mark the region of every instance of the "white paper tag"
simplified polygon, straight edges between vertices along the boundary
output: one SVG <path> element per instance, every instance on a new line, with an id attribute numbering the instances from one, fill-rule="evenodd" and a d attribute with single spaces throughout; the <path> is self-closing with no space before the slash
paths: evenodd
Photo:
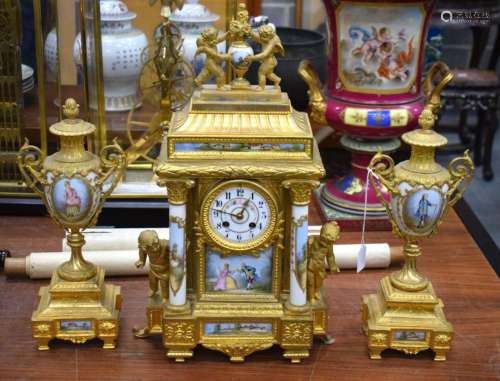
<path id="1" fill-rule="evenodd" d="M 363 243 L 362 242 L 357 258 L 357 273 L 359 273 L 365 268 L 366 264 L 366 245 Z"/>

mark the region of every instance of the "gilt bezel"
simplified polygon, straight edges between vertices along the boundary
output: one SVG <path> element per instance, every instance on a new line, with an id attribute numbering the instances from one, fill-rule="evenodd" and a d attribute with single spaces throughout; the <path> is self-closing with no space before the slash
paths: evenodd
<path id="1" fill-rule="evenodd" d="M 200 211 L 201 227 L 207 238 L 208 238 L 209 244 L 239 253 L 243 253 L 266 247 L 273 236 L 277 223 L 277 217 L 278 213 L 277 202 L 270 192 L 261 185 L 255 182 L 247 180 L 231 180 L 219 184 L 212 188 L 202 202 Z M 259 193 L 267 201 L 269 208 L 269 223 L 266 229 L 254 240 L 242 243 L 234 243 L 223 238 L 218 234 L 210 223 L 209 214 L 210 206 L 217 196 L 226 189 L 230 187 L 239 186 L 244 187 L 248 187 Z"/>

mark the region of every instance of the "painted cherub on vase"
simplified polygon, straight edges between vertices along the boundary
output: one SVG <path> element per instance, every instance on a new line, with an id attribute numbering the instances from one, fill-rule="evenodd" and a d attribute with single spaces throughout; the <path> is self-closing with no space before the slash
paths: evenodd
<path id="1" fill-rule="evenodd" d="M 307 295 L 310 303 L 315 303 L 320 297 L 320 292 L 323 282 L 326 277 L 325 258 L 327 262 L 329 271 L 339 272 L 338 266 L 336 265 L 333 250 L 333 245 L 338 239 L 340 235 L 340 230 L 337 223 L 333 221 L 330 221 L 322 226 L 319 236 L 310 237 L 308 243 L 307 283 Z"/>
<path id="2" fill-rule="evenodd" d="M 256 90 L 264 90 L 267 80 L 273 82 L 275 88 L 279 88 L 281 78 L 274 73 L 274 69 L 276 68 L 277 64 L 276 54 L 284 55 L 284 48 L 279 37 L 271 25 L 266 24 L 259 27 L 257 33 L 253 32 L 251 34 L 252 39 L 262 45 L 262 51 L 258 54 L 246 57 L 246 62 L 261 61 L 261 62 L 258 72 L 258 85 Z"/>
<path id="3" fill-rule="evenodd" d="M 150 289 L 149 296 L 152 297 L 157 294 L 159 288 L 160 288 L 163 302 L 167 302 L 168 294 L 169 270 L 169 253 L 167 240 L 160 239 L 154 230 L 146 230 L 141 232 L 138 239 L 139 253 L 139 260 L 134 264 L 138 268 L 144 268 L 148 256 L 150 262 L 149 281 Z"/>
<path id="4" fill-rule="evenodd" d="M 204 67 L 194 81 L 196 86 L 200 86 L 211 77 L 214 76 L 216 80 L 217 89 L 224 89 L 225 81 L 225 74 L 221 64 L 224 61 L 230 61 L 231 57 L 230 54 L 224 53 L 219 53 L 217 49 L 217 45 L 222 39 L 218 37 L 218 33 L 217 29 L 211 27 L 203 31 L 197 41 L 197 49 L 195 55 L 206 54 L 206 58 Z"/>

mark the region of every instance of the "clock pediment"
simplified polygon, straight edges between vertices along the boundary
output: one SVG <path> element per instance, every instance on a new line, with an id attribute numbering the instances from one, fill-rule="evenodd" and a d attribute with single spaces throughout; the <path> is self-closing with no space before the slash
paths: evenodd
<path id="1" fill-rule="evenodd" d="M 260 178 L 283 179 L 294 178 L 321 179 L 325 173 L 307 115 L 293 109 L 287 94 L 270 88 L 262 92 L 234 91 L 222 92 L 209 88 L 196 92 L 191 101 L 183 110 L 174 113 L 161 156 L 155 167 L 155 171 L 161 185 L 162 179 L 179 178 L 215 177 L 232 179 L 239 178 Z"/>

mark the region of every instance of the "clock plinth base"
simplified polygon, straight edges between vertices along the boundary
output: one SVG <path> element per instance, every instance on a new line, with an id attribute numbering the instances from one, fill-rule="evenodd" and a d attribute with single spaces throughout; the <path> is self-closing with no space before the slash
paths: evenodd
<path id="1" fill-rule="evenodd" d="M 399 290 L 392 285 L 389 275 L 381 280 L 381 287 L 378 293 L 363 296 L 361 308 L 364 332 L 368 337 L 369 354 L 371 359 L 381 359 L 381 352 L 389 348 L 401 351 L 412 356 L 427 349 L 432 349 L 435 353 L 434 361 L 446 361 L 446 353 L 449 351 L 453 335 L 453 326 L 446 320 L 443 310 L 443 303 L 435 294 L 430 281 L 424 290 L 412 292 Z"/>
<path id="2" fill-rule="evenodd" d="M 327 310 L 323 298 L 312 305 L 307 304 L 300 314 L 297 310 L 289 311 L 286 303 L 259 303 L 250 307 L 245 303 L 234 304 L 201 302 L 197 303 L 193 302 L 192 307 L 187 314 L 171 313 L 167 304 L 162 303 L 160 296 L 151 297 L 147 311 L 148 325 L 142 329 L 134 329 L 135 337 L 144 338 L 154 334 L 162 334 L 167 357 L 181 363 L 193 357 L 193 351 L 197 345 L 226 354 L 231 362 L 244 362 L 246 357 L 255 352 L 267 349 L 275 345 L 281 346 L 284 350 L 283 357 L 293 363 L 298 363 L 309 356 L 309 351 L 312 345 L 314 336 L 327 337 Z M 233 336 L 216 335 L 212 336 L 206 333 L 204 328 L 205 324 L 236 324 L 242 325 L 263 322 L 271 326 L 269 333 L 258 332 L 253 336 L 246 333 Z M 237 310 L 239 313 L 238 318 L 234 318 Z"/>
<path id="3" fill-rule="evenodd" d="M 104 283 L 104 269 L 98 266 L 96 276 L 86 281 L 66 281 L 60 278 L 56 270 L 53 274 L 50 285 L 41 288 L 39 292 L 40 300 L 38 308 L 32 314 L 32 333 L 39 350 L 50 350 L 49 341 L 53 339 L 67 340 L 77 344 L 85 342 L 94 338 L 98 338 L 103 341 L 103 348 L 108 349 L 115 348 L 119 330 L 119 315 L 122 303 L 122 297 L 119 286 Z"/>

